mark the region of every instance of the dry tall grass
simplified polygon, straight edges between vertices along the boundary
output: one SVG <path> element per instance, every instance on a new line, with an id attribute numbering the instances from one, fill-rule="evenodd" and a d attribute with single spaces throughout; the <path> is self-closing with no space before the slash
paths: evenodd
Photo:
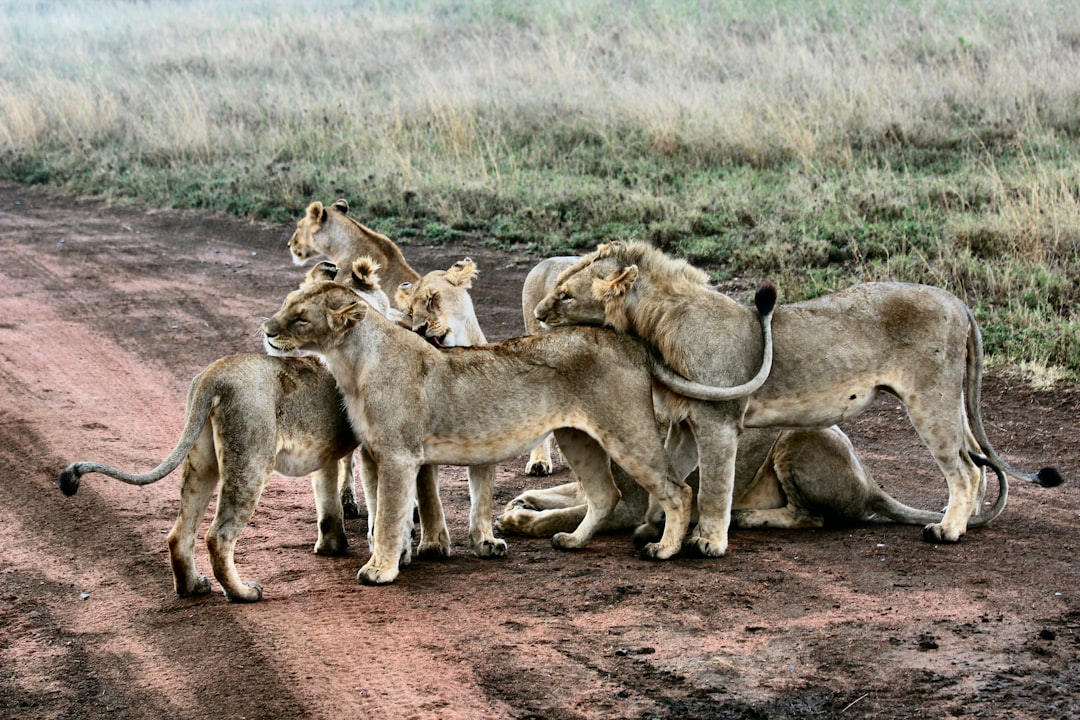
<path id="1" fill-rule="evenodd" d="M 1012 291 L 992 265 L 1007 261 L 1009 281 L 1038 267 L 1049 273 L 1035 293 L 1064 284 L 1053 311 L 1059 332 L 1075 332 L 1079 269 L 1080 4 L 1045 0 L 789 1 L 448 0 L 347 3 L 333 0 L 0 2 L 0 174 L 23 179 L 43 178 L 82 191 L 286 219 L 311 199 L 348 195 L 364 212 L 389 218 L 419 217 L 420 228 L 478 230 L 545 249 L 585 246 L 614 233 L 643 233 L 728 272 L 777 272 L 797 297 L 858 277 L 887 275 L 937 282 L 961 293 L 992 321 Z M 1076 342 L 1050 360 L 1080 368 Z"/>

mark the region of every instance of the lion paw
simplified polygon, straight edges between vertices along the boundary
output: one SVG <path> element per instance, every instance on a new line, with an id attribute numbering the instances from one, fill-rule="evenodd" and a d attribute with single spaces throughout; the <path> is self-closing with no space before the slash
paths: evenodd
<path id="1" fill-rule="evenodd" d="M 522 505 L 510 507 L 500 516 L 495 521 L 495 530 L 501 533 L 528 534 L 526 531 L 532 524 L 536 516 L 537 511 L 522 504 Z"/>
<path id="2" fill-rule="evenodd" d="M 247 603 L 256 602 L 262 599 L 263 595 L 263 588 L 258 582 L 243 582 L 242 586 L 243 590 L 238 593 L 225 592 L 228 602 L 239 603 Z"/>
<path id="3" fill-rule="evenodd" d="M 527 475 L 537 477 L 543 477 L 550 476 L 553 472 L 553 465 L 551 462 L 535 461 L 529 461 L 526 466 L 525 471 Z"/>
<path id="4" fill-rule="evenodd" d="M 472 547 L 472 552 L 477 556 L 483 558 L 488 558 L 505 557 L 508 553 L 508 549 L 505 540 L 494 538 L 490 540 L 485 540 L 478 543 L 471 543 Z"/>
<path id="5" fill-rule="evenodd" d="M 418 546 L 416 554 L 418 558 L 426 560 L 444 560 L 450 557 L 451 551 L 448 543 L 435 542 L 425 543 L 423 542 Z"/>
<path id="6" fill-rule="evenodd" d="M 658 542 L 652 542 L 645 545 L 641 551 L 641 557 L 650 560 L 666 560 L 675 556 L 678 552 L 678 548 L 666 547 Z"/>
<path id="7" fill-rule="evenodd" d="M 211 591 L 211 584 L 209 580 L 206 576 L 198 576 L 190 586 L 185 588 L 177 588 L 177 595 L 182 598 L 193 597 L 209 594 Z"/>
<path id="8" fill-rule="evenodd" d="M 552 536 L 551 543 L 555 548 L 565 550 L 573 550 L 585 548 L 585 543 L 579 540 L 573 533 L 561 532 Z"/>
<path id="9" fill-rule="evenodd" d="M 383 585 L 392 583 L 399 574 L 398 568 L 381 568 L 373 567 L 369 563 L 360 569 L 357 575 L 357 581 L 363 585 Z"/>
<path id="10" fill-rule="evenodd" d="M 686 544 L 686 548 L 687 554 L 702 557 L 721 557 L 725 554 L 727 545 L 726 541 L 722 543 L 721 542 L 711 541 L 705 538 L 697 537 L 689 540 Z"/>
<path id="11" fill-rule="evenodd" d="M 356 519 L 361 517 L 359 505 L 355 500 L 350 501 L 343 501 L 343 516 L 347 519 Z"/>
<path id="12" fill-rule="evenodd" d="M 348 548 L 348 541 L 346 535 L 342 534 L 340 535 L 327 535 L 319 538 L 314 548 L 314 553 L 321 556 L 337 556 L 345 554 Z"/>
<path id="13" fill-rule="evenodd" d="M 922 535 L 924 541 L 938 544 L 947 543 L 955 543 L 959 541 L 960 537 L 960 533 L 955 533 L 954 536 L 946 531 L 943 525 L 939 524 L 932 524 L 924 527 Z"/>

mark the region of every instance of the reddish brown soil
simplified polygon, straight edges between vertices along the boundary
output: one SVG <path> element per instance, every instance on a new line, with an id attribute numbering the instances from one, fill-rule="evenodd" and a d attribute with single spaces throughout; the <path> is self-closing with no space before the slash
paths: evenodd
<path id="1" fill-rule="evenodd" d="M 220 593 L 184 601 L 173 594 L 164 535 L 178 510 L 178 475 L 141 490 L 92 474 L 73 499 L 58 492 L 56 472 L 73 460 L 103 460 L 141 472 L 162 459 L 180 433 L 187 382 L 205 365 L 222 354 L 260 350 L 258 326 L 302 276 L 287 254 L 288 227 L 267 228 L 230 219 L 74 200 L 33 188 L 0 184 L 0 716 L 26 718 L 723 718 L 1072 718 L 1080 712 L 1080 566 L 1076 562 L 1080 483 L 1048 490 L 1016 481 L 1005 514 L 952 547 L 923 543 L 919 528 L 877 524 L 816 531 L 736 532 L 727 558 L 652 563 L 637 559 L 629 536 L 599 537 L 587 551 L 567 554 L 541 539 L 511 538 L 507 559 L 477 560 L 466 549 L 467 489 L 460 470 L 443 470 L 444 500 L 456 546 L 449 562 L 414 561 L 391 587 L 361 587 L 354 576 L 366 557 L 365 519 L 347 521 L 352 550 L 341 559 L 314 556 L 314 506 L 307 481 L 273 478 L 238 547 L 240 573 L 265 585 L 264 601 L 233 606 Z M 1072 481 L 1080 476 L 1074 424 L 1080 399 L 1076 386 L 1035 392 L 1014 376 L 993 371 L 985 383 L 983 405 L 989 433 L 1002 455 L 1028 469 L 1052 462 Z M 863 460 L 889 490 L 907 501 L 934 509 L 944 504 L 946 486 L 894 400 L 883 400 L 847 428 Z M 445 267 L 468 253 L 483 268 L 474 290 L 481 322 L 492 340 L 519 334 L 521 281 L 535 258 L 504 255 L 473 245 L 437 247 L 405 244 L 405 255 L 421 271 Z M 525 478 L 522 460 L 503 465 L 496 494 L 500 505 L 523 489 L 566 480 Z M 204 547 L 196 557 L 208 573 Z"/>

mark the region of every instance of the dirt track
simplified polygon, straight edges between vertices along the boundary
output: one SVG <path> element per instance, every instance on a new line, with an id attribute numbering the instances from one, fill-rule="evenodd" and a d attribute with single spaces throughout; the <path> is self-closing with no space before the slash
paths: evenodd
<path id="1" fill-rule="evenodd" d="M 509 558 L 478 560 L 467 553 L 467 486 L 459 470 L 443 470 L 443 497 L 455 543 L 452 560 L 412 563 L 392 587 L 360 587 L 354 575 L 366 556 L 365 519 L 348 521 L 351 552 L 341 559 L 314 556 L 314 506 L 307 481 L 273 478 L 237 549 L 241 574 L 264 584 L 265 600 L 253 605 L 231 605 L 219 594 L 183 601 L 173 594 L 164 535 L 176 517 L 178 474 L 141 490 L 92 474 L 73 499 L 60 495 L 55 474 L 72 460 L 101 460 L 143 471 L 165 456 L 180 432 L 187 382 L 212 359 L 239 351 L 259 351 L 258 323 L 300 279 L 284 245 L 291 230 L 167 211 L 114 207 L 50 195 L 40 189 L 0 184 L 0 648 L 0 716 L 25 718 L 574 718 L 1072 718 L 1080 709 L 1080 568 L 1075 561 L 1080 515 L 1080 453 L 1076 445 L 1077 387 L 1035 393 L 1010 374 L 991 373 L 984 387 L 984 418 L 998 452 L 1025 468 L 1054 463 L 1072 483 L 1052 490 L 1014 482 L 1008 509 L 994 524 L 949 547 L 923 543 L 917 528 L 879 524 L 815 531 L 734 533 L 729 556 L 718 560 L 678 559 L 660 565 L 637 559 L 628 536 L 601 537 L 586 551 L 566 555 L 539 539 L 511 538 Z M 844 427 L 876 479 L 908 503 L 934 508 L 943 505 L 946 486 L 894 400 L 879 400 L 868 414 Z M 483 270 L 473 289 L 479 316 L 490 340 L 520 333 L 520 284 L 533 260 L 463 246 L 434 248 L 413 244 L 402 249 L 418 271 L 442 268 L 470 254 Z M 524 477 L 521 460 L 500 469 L 498 506 L 525 488 L 566 481 Z M 197 560 L 208 571 L 204 547 Z"/>

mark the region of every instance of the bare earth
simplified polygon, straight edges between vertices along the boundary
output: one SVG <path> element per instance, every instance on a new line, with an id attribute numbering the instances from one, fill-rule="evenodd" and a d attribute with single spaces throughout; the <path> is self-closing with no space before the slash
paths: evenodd
<path id="1" fill-rule="evenodd" d="M 25 718 L 676 718 L 1074 718 L 1080 712 L 1080 567 L 1075 561 L 1080 515 L 1080 453 L 1076 446 L 1077 387 L 1035 392 L 1014 375 L 992 371 L 985 382 L 983 406 L 989 434 L 1001 454 L 1028 470 L 1054 463 L 1068 481 L 1054 490 L 1014 481 L 1008 509 L 996 522 L 949 547 L 923 543 L 919 528 L 874 523 L 819 531 L 737 532 L 725 559 L 639 560 L 628 536 L 599 537 L 588 550 L 567 554 L 542 539 L 510 538 L 509 558 L 478 560 L 467 551 L 467 487 L 460 469 L 443 469 L 443 497 L 456 546 L 447 562 L 414 561 L 391 587 L 361 587 L 354 576 L 366 557 L 366 519 L 348 521 L 350 553 L 341 559 L 314 556 L 314 506 L 308 481 L 274 477 L 237 549 L 240 572 L 265 587 L 265 600 L 253 605 L 229 605 L 220 593 L 184 601 L 173 594 L 165 537 L 178 509 L 178 473 L 142 490 L 91 474 L 73 499 L 62 496 L 56 484 L 57 471 L 73 460 L 101 460 L 142 472 L 165 456 L 180 433 L 187 383 L 209 362 L 228 353 L 260 350 L 257 326 L 303 276 L 286 253 L 291 226 L 269 228 L 224 218 L 72 200 L 33 187 L 0 186 L 0 717 Z M 846 429 L 876 479 L 905 501 L 931 509 L 944 505 L 946 485 L 893 399 L 883 399 Z M 520 283 L 536 258 L 514 257 L 473 246 L 433 247 L 404 244 L 405 257 L 422 273 L 471 255 L 483 270 L 473 290 L 481 323 L 492 340 L 520 334 Z M 498 507 L 522 490 L 568 480 L 526 478 L 523 458 L 500 468 Z M 209 575 L 205 548 L 196 557 Z"/>

